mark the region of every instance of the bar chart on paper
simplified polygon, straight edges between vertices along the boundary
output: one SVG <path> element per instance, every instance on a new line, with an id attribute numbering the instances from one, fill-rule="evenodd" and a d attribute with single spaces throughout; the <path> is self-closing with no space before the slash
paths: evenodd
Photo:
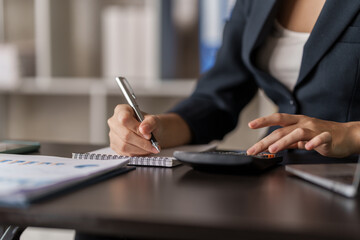
<path id="1" fill-rule="evenodd" d="M 80 161 L 67 158 L 44 156 L 14 155 L 10 154 L 0 154 L 0 202 L 11 204 L 21 204 L 33 199 L 64 188 L 71 185 L 122 167 L 126 165 L 128 161 L 127 159 L 103 162 L 99 161 Z"/>

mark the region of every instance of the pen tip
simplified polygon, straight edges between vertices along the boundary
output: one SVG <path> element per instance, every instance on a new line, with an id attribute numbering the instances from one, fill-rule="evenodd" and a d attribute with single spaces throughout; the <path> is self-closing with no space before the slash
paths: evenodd
<path id="1" fill-rule="evenodd" d="M 160 149 L 158 144 L 153 144 L 153 145 L 158 152 L 159 153 L 160 153 Z"/>

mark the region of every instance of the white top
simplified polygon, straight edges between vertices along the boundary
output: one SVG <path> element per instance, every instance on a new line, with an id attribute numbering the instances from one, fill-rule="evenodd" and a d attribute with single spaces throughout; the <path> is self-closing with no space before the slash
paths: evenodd
<path id="1" fill-rule="evenodd" d="M 276 20 L 275 22 L 273 30 L 259 50 L 256 57 L 256 65 L 262 70 L 268 73 L 285 85 L 292 92 L 298 79 L 302 58 L 304 45 L 309 37 L 310 33 L 297 32 L 289 30 L 280 25 Z"/>

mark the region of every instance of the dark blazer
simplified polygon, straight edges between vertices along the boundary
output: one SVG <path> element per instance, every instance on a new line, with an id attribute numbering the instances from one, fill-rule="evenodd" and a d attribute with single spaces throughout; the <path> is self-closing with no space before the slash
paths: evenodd
<path id="1" fill-rule="evenodd" d="M 238 0 L 235 5 L 232 15 L 225 25 L 223 36 L 223 43 L 218 52 L 216 63 L 199 81 L 196 89 L 190 97 L 175 107 L 172 111 L 178 113 L 189 125 L 193 133 L 193 143 L 203 143 L 215 139 L 220 139 L 237 125 L 239 113 L 243 108 L 254 96 L 259 88 L 263 89 L 269 98 L 279 106 L 279 112 L 293 114 L 301 114 L 322 119 L 343 122 L 360 120 L 360 0 L 327 0 L 304 48 L 300 72 L 294 91 L 290 92 L 283 84 L 255 66 L 254 59 L 257 50 L 265 40 L 271 29 L 276 15 L 277 7 L 276 0 Z"/>

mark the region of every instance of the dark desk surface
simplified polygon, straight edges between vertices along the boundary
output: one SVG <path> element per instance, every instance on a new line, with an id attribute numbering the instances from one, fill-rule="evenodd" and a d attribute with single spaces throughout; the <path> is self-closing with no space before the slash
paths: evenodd
<path id="1" fill-rule="evenodd" d="M 283 167 L 276 168 L 262 175 L 252 176 L 218 175 L 198 172 L 185 165 L 171 169 L 143 167 L 100 183 L 33 205 L 26 209 L 18 209 L 0 208 L 0 224 L 14 224 L 24 226 L 67 228 L 90 232 L 142 237 L 178 239 L 298 239 L 360 239 L 360 221 L 359 198 L 348 199 L 286 174 Z M 42 144 L 41 154 L 47 155 L 70 156 L 71 151 L 84 152 L 98 148 L 93 146 L 54 144 Z"/>

